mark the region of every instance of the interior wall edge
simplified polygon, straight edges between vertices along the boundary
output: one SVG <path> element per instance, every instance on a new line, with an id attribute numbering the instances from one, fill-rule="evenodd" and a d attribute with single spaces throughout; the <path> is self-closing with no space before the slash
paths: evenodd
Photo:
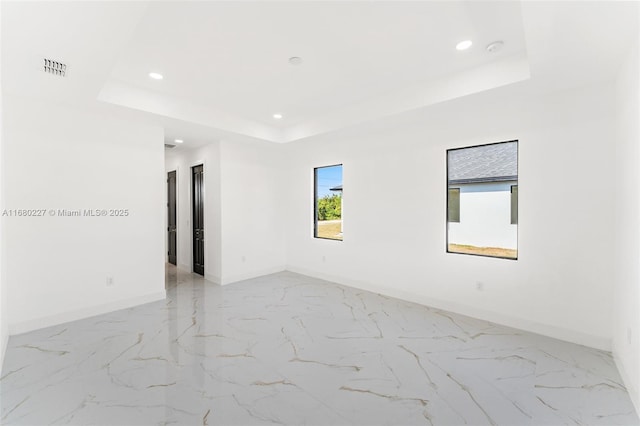
<path id="1" fill-rule="evenodd" d="M 3 369 L 4 357 L 8 346 L 9 336 L 10 338 L 9 333 L 3 333 L 2 336 L 2 340 L 0 343 L 1 344 L 0 349 L 0 374 L 2 373 Z"/>
<path id="2" fill-rule="evenodd" d="M 615 364 L 622 379 L 624 385 L 628 393 L 631 400 L 635 407 L 637 413 L 640 413 L 640 395 L 639 391 L 635 386 L 635 382 L 625 367 L 625 365 L 622 361 L 617 351 L 613 349 L 612 353 Z"/>
<path id="3" fill-rule="evenodd" d="M 218 276 L 213 274 L 207 273 L 205 270 L 205 280 L 206 280 L 217 285 L 221 285 L 221 278 Z M 181 268 L 180 268 L 178 269 L 183 269 Z"/>

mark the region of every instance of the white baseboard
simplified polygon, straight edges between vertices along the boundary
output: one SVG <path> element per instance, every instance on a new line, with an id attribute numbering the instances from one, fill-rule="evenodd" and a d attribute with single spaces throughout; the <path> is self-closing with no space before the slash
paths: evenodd
<path id="1" fill-rule="evenodd" d="M 287 268 L 283 265 L 270 268 L 239 274 L 233 275 L 226 277 L 223 276 L 221 282 L 220 280 L 221 285 L 226 285 L 245 280 L 262 276 L 284 271 Z"/>
<path id="2" fill-rule="evenodd" d="M 211 274 L 205 272 L 205 279 L 206 280 L 215 284 L 220 285 L 221 280 L 218 276 Z"/>
<path id="3" fill-rule="evenodd" d="M 403 300 L 487 321 L 497 324 L 530 332 L 606 351 L 611 351 L 611 339 L 592 335 L 569 329 L 493 312 L 462 304 L 433 298 L 387 287 L 378 286 L 367 282 L 345 278 L 307 269 L 288 265 L 285 270 L 321 279 Z"/>
<path id="4" fill-rule="evenodd" d="M 8 346 L 9 335 L 8 328 L 5 333 L 2 333 L 0 344 L 0 375 L 2 374 L 2 370 L 5 353 Z"/>
<path id="5" fill-rule="evenodd" d="M 640 417 L 640 394 L 635 382 L 626 369 L 624 364 L 617 355 L 616 351 L 613 351 L 613 355 L 616 366 L 618 370 L 632 402 L 634 405 L 637 413 Z"/>
<path id="6" fill-rule="evenodd" d="M 9 334 L 14 335 L 73 321 L 91 317 L 98 315 L 132 307 L 143 304 L 166 299 L 166 291 L 149 294 L 97 305 L 87 308 L 77 310 L 43 317 L 32 320 L 11 324 L 9 324 Z"/>
<path id="7" fill-rule="evenodd" d="M 205 267 L 205 280 L 212 282 L 212 283 L 220 285 L 221 280 L 219 276 L 208 273 L 207 272 Z M 193 273 L 193 272 L 190 265 L 182 263 L 177 263 L 179 264 L 175 266 L 179 271 L 189 273 Z"/>

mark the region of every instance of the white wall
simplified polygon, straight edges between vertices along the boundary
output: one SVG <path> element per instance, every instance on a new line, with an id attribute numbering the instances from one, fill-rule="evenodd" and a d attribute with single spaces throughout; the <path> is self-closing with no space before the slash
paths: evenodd
<path id="1" fill-rule="evenodd" d="M 451 186 L 460 188 L 460 222 L 448 222 L 449 233 L 448 243 L 453 244 L 471 245 L 478 247 L 493 247 L 513 249 L 517 249 L 517 225 L 511 223 L 511 186 L 518 183 L 513 181 L 504 183 L 487 183 L 456 185 Z"/>
<path id="2" fill-rule="evenodd" d="M 205 277 L 209 280 L 223 285 L 233 282 L 283 270 L 285 266 L 285 226 L 282 218 L 284 186 L 280 145 L 264 142 L 213 142 L 201 148 L 166 154 L 166 172 L 178 170 L 178 265 L 183 269 L 191 271 L 191 238 L 190 167 L 197 164 L 205 164 Z"/>
<path id="3" fill-rule="evenodd" d="M 448 102 L 401 117 L 365 125 L 287 146 L 288 170 L 287 183 L 287 267 L 291 270 L 379 292 L 604 349 L 610 349 L 613 251 L 614 153 L 612 144 L 607 144 L 614 129 L 612 85 L 596 86 L 549 95 L 530 85 L 517 85 Z M 519 257 L 517 261 L 445 253 L 446 201 L 446 149 L 519 139 Z M 313 198 L 312 168 L 336 163 L 344 163 L 344 186 L 349 208 L 344 218 L 344 242 L 311 239 Z M 484 282 L 484 291 L 475 290 L 477 281 Z"/>
<path id="4" fill-rule="evenodd" d="M 8 327 L 7 305 L 6 296 L 6 281 L 4 277 L 5 271 L 4 267 L 5 263 L 4 257 L 5 253 L 4 244 L 4 219 L 0 218 L 0 372 L 2 371 L 3 361 L 9 336 Z M 4 190 L 3 167 L 4 157 L 3 152 L 4 151 L 3 132 L 2 93 L 1 74 L 2 65 L 1 54 L 0 55 L 0 210 L 4 209 Z M 2 21 L 2 4 L 0 1 L 0 24 Z M 0 41 L 0 46 L 3 44 Z"/>
<path id="5" fill-rule="evenodd" d="M 47 209 L 44 217 L 21 218 L 17 217 L 5 218 L 4 237 L 6 241 L 6 278 L 8 286 L 10 333 L 17 333 L 158 299 L 164 298 L 163 236 L 163 131 L 159 128 L 140 125 L 71 108 L 19 98 L 4 96 L 4 147 L 5 209 Z M 129 209 L 129 217 L 53 217 L 47 212 L 52 209 Z M 115 285 L 107 287 L 107 276 L 113 277 Z"/>
<path id="6" fill-rule="evenodd" d="M 285 196 L 290 184 L 284 181 L 282 146 L 263 142 L 248 142 L 244 143 L 223 141 L 221 147 L 222 217 L 222 256 L 223 274 L 222 285 L 237 281 L 284 270 L 286 262 L 285 249 L 285 222 L 283 218 Z"/>
<path id="7" fill-rule="evenodd" d="M 618 123 L 615 184 L 616 204 L 616 216 L 612 226 L 616 236 L 615 249 L 613 319 L 613 351 L 619 369 L 638 411 L 640 412 L 640 224 L 640 136 L 638 120 L 640 120 L 640 96 L 639 79 L 640 73 L 638 43 L 629 53 L 620 73 L 617 83 L 617 106 L 619 117 Z"/>
<path id="8" fill-rule="evenodd" d="M 191 167 L 202 164 L 204 168 L 204 211 L 205 241 L 205 277 L 212 282 L 220 283 L 222 272 L 220 252 L 221 254 L 220 171 L 220 142 L 213 141 L 207 145 L 196 149 L 179 152 L 168 151 L 165 156 L 165 182 L 167 173 L 171 171 L 177 171 L 177 259 L 178 267 L 191 272 L 193 268 L 192 258 L 191 175 Z M 167 234 L 165 231 L 165 260 L 167 255 L 166 242 Z"/>

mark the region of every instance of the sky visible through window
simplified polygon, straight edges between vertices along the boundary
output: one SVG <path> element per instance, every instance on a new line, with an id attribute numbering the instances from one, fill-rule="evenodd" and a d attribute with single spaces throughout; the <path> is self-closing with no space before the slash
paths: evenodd
<path id="1" fill-rule="evenodd" d="M 338 165 L 334 166 L 317 168 L 317 193 L 318 199 L 328 195 L 339 194 L 339 192 L 329 190 L 342 184 L 342 165 Z"/>

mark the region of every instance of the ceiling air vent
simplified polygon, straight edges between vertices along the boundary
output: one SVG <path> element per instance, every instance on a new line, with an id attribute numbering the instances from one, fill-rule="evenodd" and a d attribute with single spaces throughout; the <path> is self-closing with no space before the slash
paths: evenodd
<path id="1" fill-rule="evenodd" d="M 165 143 L 165 145 L 164 143 L 165 149 L 170 149 L 175 148 L 176 145 L 168 144 Z"/>
<path id="2" fill-rule="evenodd" d="M 67 65 L 63 63 L 49 59 L 45 58 L 44 61 L 44 72 L 63 77 L 65 77 L 67 69 Z"/>

